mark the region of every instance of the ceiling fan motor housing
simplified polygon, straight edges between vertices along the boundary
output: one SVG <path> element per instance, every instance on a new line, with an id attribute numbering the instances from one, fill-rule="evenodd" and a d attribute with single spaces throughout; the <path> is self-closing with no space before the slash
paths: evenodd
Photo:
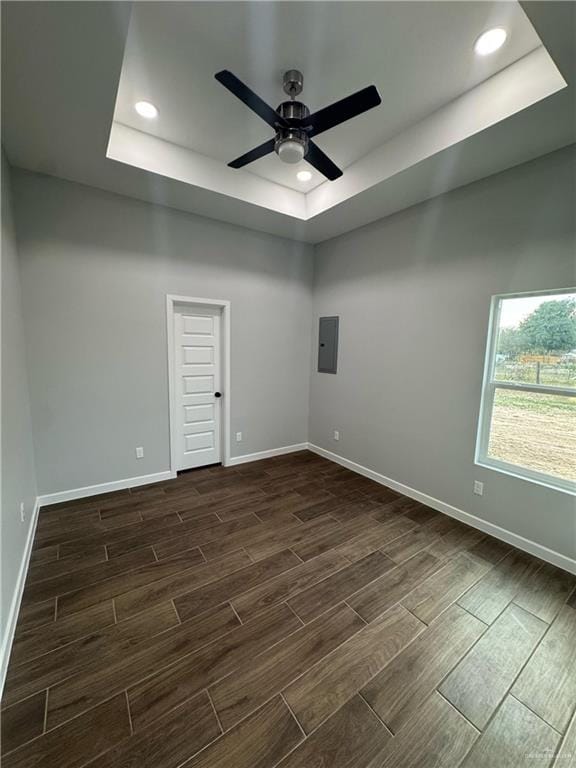
<path id="1" fill-rule="evenodd" d="M 302 128 L 290 127 L 286 128 L 278 126 L 275 143 L 275 151 L 282 161 L 292 164 L 299 162 L 305 157 L 308 151 L 308 136 L 306 131 Z M 283 118 L 289 122 L 291 119 L 296 120 L 300 120 L 308 117 L 310 113 L 308 108 L 303 103 L 296 101 L 287 101 L 280 104 L 276 111 Z"/>

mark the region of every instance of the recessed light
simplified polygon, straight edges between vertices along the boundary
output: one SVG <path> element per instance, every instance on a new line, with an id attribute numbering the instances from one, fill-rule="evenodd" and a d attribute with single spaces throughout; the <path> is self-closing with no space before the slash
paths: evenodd
<path id="1" fill-rule="evenodd" d="M 150 119 L 157 117 L 158 113 L 157 109 L 152 103 L 145 101 L 140 101 L 134 104 L 135 109 L 140 116 Z"/>
<path id="2" fill-rule="evenodd" d="M 505 29 L 498 27 L 486 31 L 478 38 L 474 46 L 474 49 L 477 54 L 483 56 L 493 53 L 499 49 L 503 45 L 507 38 L 507 33 Z"/>
<path id="3" fill-rule="evenodd" d="M 306 182 L 311 180 L 312 176 L 311 172 L 306 170 L 302 170 L 297 173 L 297 179 L 302 182 Z"/>

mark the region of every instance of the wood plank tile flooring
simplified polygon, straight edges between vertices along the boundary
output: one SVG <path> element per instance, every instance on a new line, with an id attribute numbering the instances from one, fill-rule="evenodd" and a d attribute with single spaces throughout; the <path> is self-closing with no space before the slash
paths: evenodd
<path id="1" fill-rule="evenodd" d="M 230 468 L 211 467 L 184 473 L 172 481 L 42 508 L 2 702 L 2 765 L 6 768 L 456 768 L 576 765 L 576 578 L 316 455 L 303 452 Z"/>

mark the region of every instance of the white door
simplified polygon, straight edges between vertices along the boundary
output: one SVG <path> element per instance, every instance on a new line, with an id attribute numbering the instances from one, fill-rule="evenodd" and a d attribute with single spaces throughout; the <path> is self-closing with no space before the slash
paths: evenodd
<path id="1" fill-rule="evenodd" d="M 175 351 L 175 415 L 177 471 L 221 462 L 221 361 L 220 310 L 197 306 L 176 306 L 174 315 Z"/>

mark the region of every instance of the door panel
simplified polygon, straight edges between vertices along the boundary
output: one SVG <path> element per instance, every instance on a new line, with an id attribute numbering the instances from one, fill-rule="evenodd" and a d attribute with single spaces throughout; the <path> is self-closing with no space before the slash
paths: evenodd
<path id="1" fill-rule="evenodd" d="M 184 394 L 205 394 L 214 392 L 214 376 L 203 376 L 199 375 L 193 376 L 189 376 L 183 375 L 184 390 Z"/>
<path id="2" fill-rule="evenodd" d="M 204 335 L 211 336 L 213 333 L 213 323 L 211 317 L 197 316 L 183 316 L 183 332 L 186 334 Z"/>
<path id="3" fill-rule="evenodd" d="M 205 451 L 214 448 L 214 436 L 213 432 L 205 432 L 198 434 L 189 434 L 185 435 L 184 444 L 186 453 L 201 451 Z"/>
<path id="4" fill-rule="evenodd" d="M 182 346 L 183 358 L 183 364 L 213 364 L 214 360 L 213 349 L 205 346 Z"/>
<path id="5" fill-rule="evenodd" d="M 184 405 L 184 412 L 185 414 L 184 423 L 189 424 L 198 422 L 215 421 L 214 404 L 207 404 L 205 405 Z"/>
<path id="6" fill-rule="evenodd" d="M 221 381 L 221 364 L 220 311 L 201 307 L 176 306 L 174 318 L 175 348 L 175 423 L 177 446 L 177 469 L 181 470 L 221 462 L 221 398 L 216 398 L 215 393 L 220 391 Z"/>

